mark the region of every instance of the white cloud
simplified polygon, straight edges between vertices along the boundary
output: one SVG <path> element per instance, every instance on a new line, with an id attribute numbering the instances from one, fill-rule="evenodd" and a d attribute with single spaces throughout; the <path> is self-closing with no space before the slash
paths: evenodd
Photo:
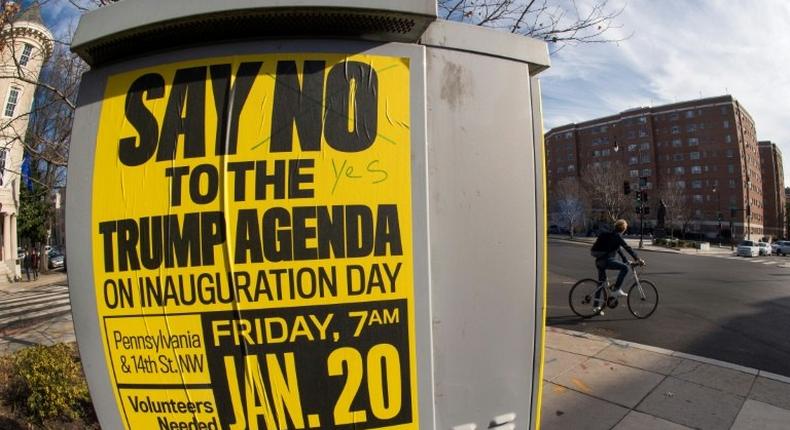
<path id="1" fill-rule="evenodd" d="M 618 44 L 584 45 L 564 48 L 552 58 L 553 64 L 543 77 L 546 123 L 548 127 L 595 118 L 638 106 L 653 105 L 730 93 L 742 103 L 755 120 L 759 139 L 773 141 L 779 144 L 786 158 L 790 159 L 790 34 L 790 3 L 783 0 L 762 0 L 758 2 L 737 2 L 721 0 L 688 1 L 680 0 L 651 1 L 647 0 L 631 0 L 618 21 L 625 27 L 613 33 L 614 37 L 634 31 L 631 38 Z"/>

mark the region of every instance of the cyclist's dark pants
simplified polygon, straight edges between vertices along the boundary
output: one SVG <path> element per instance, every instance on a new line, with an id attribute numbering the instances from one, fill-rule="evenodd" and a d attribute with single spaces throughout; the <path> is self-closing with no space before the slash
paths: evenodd
<path id="1" fill-rule="evenodd" d="M 596 259 L 596 266 L 598 270 L 598 279 L 600 283 L 606 280 L 606 270 L 620 270 L 616 281 L 615 287 L 620 288 L 628 272 L 628 266 L 621 262 L 617 261 L 613 258 Z"/>

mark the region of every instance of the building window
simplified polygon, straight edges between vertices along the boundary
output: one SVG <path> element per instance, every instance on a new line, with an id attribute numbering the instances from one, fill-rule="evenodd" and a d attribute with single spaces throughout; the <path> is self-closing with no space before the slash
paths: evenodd
<path id="1" fill-rule="evenodd" d="M 19 60 L 19 64 L 23 66 L 27 65 L 31 57 L 32 53 L 33 46 L 27 43 L 25 43 Z"/>
<path id="2" fill-rule="evenodd" d="M 628 152 L 632 152 L 636 150 L 638 145 L 636 144 L 629 144 L 627 148 Z"/>
<path id="3" fill-rule="evenodd" d="M 689 154 L 689 158 L 692 160 L 696 160 L 700 159 L 700 152 L 692 152 Z"/>
<path id="4" fill-rule="evenodd" d="M 593 152 L 592 150 L 592 156 L 595 157 L 599 157 L 601 154 L 602 153 L 598 150 L 594 150 Z"/>
<path id="5" fill-rule="evenodd" d="M 723 121 L 723 128 L 729 128 L 729 122 L 730 121 L 727 120 Z"/>
<path id="6" fill-rule="evenodd" d="M 730 174 L 734 174 L 734 165 L 730 164 L 728 166 L 728 173 Z"/>
<path id="7" fill-rule="evenodd" d="M 688 145 L 691 146 L 695 146 L 699 145 L 699 139 L 697 138 L 689 138 L 688 141 Z"/>
<path id="8" fill-rule="evenodd" d="M 596 138 L 592 140 L 592 145 L 595 146 L 599 145 L 601 142 L 600 138 Z"/>
<path id="9" fill-rule="evenodd" d="M 673 154 L 673 160 L 676 161 L 682 161 L 683 159 L 684 158 L 682 153 L 677 153 Z"/>
<path id="10" fill-rule="evenodd" d="M 639 160 L 638 157 L 634 156 L 629 158 L 629 165 L 633 165 L 638 164 Z"/>
<path id="11" fill-rule="evenodd" d="M 640 150 L 645 151 L 649 150 L 650 148 L 650 144 L 648 143 L 642 143 L 640 146 Z"/>
<path id="12" fill-rule="evenodd" d="M 636 132 L 633 130 L 629 130 L 627 134 L 627 138 L 630 139 L 634 139 L 636 136 Z"/>
<path id="13" fill-rule="evenodd" d="M 727 114 L 728 111 L 727 106 L 721 106 L 721 114 L 723 115 Z"/>
<path id="14" fill-rule="evenodd" d="M 702 167 L 700 166 L 692 166 L 691 169 L 691 173 L 694 174 L 701 174 L 702 172 Z"/>
<path id="15" fill-rule="evenodd" d="M 630 177 L 634 178 L 639 177 L 639 170 L 635 169 L 631 170 L 630 169 L 629 175 L 630 173 Z"/>
<path id="16" fill-rule="evenodd" d="M 604 125 L 600 126 L 600 132 L 603 133 L 607 131 L 608 130 L 608 126 Z"/>
<path id="17" fill-rule="evenodd" d="M 691 182 L 692 188 L 697 189 L 701 189 L 702 187 L 702 180 L 694 180 Z"/>
<path id="18" fill-rule="evenodd" d="M 693 202 L 696 203 L 702 203 L 703 201 L 703 196 L 701 195 L 696 194 L 694 195 L 693 196 Z"/>
<path id="19" fill-rule="evenodd" d="M 651 159 L 650 154 L 646 153 L 642 153 L 640 157 L 640 160 L 642 164 L 650 163 L 651 161 Z"/>
<path id="20" fill-rule="evenodd" d="M 11 117 L 14 115 L 15 109 L 18 103 L 21 89 L 17 87 L 11 87 L 9 91 L 8 97 L 4 113 L 5 117 Z"/>
<path id="21" fill-rule="evenodd" d="M 646 117 L 643 116 L 638 118 L 638 123 L 641 124 L 646 124 Z M 641 130 L 640 131 L 641 133 Z"/>
<path id="22" fill-rule="evenodd" d="M 685 189 L 685 181 L 681 180 L 675 182 L 675 187 L 678 189 Z"/>
<path id="23" fill-rule="evenodd" d="M 602 156 L 609 156 L 611 152 L 610 153 L 610 149 L 607 148 L 602 150 L 601 153 Z"/>
<path id="24" fill-rule="evenodd" d="M 683 175 L 685 172 L 685 170 L 683 166 L 678 166 L 674 168 L 674 171 L 676 175 Z"/>
<path id="25" fill-rule="evenodd" d="M 682 145 L 682 141 L 679 139 L 673 139 L 672 142 L 672 147 L 676 147 L 675 148 L 683 146 Z"/>
<path id="26" fill-rule="evenodd" d="M 726 149 L 726 157 L 729 158 L 734 158 L 734 151 L 732 149 L 728 149 L 727 151 Z"/>
<path id="27" fill-rule="evenodd" d="M 560 167 L 557 169 L 557 173 L 560 174 L 564 174 L 565 172 L 565 171 L 564 167 Z"/>
<path id="28" fill-rule="evenodd" d="M 651 169 L 643 169 L 642 172 L 642 176 L 644 177 L 648 177 L 652 174 Z"/>
<path id="29" fill-rule="evenodd" d="M 672 126 L 671 131 L 672 134 L 678 134 L 680 131 L 680 127 L 678 126 Z"/>
<path id="30" fill-rule="evenodd" d="M 725 142 L 727 143 L 731 143 L 732 141 L 731 137 L 730 135 L 726 135 L 725 138 Z"/>
<path id="31" fill-rule="evenodd" d="M 568 172 L 574 172 L 575 170 L 575 165 L 568 165 L 567 168 Z"/>
<path id="32" fill-rule="evenodd" d="M 644 129 L 640 129 L 639 132 L 639 137 L 645 137 L 647 136 L 647 132 Z"/>
<path id="33" fill-rule="evenodd" d="M 565 136 L 565 139 L 571 139 L 573 136 L 573 132 L 566 132 L 564 136 Z"/>
<path id="34" fill-rule="evenodd" d="M 696 132 L 697 129 L 697 125 L 695 124 L 688 124 L 687 127 L 687 132 Z"/>
<path id="35" fill-rule="evenodd" d="M 693 118 L 694 116 L 694 112 L 693 110 L 689 110 L 685 112 L 685 118 Z"/>

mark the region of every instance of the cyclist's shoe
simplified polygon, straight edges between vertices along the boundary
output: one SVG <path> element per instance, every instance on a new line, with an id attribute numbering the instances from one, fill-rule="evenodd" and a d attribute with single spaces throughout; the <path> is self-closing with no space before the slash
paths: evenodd
<path id="1" fill-rule="evenodd" d="M 611 292 L 611 294 L 615 297 L 626 297 L 629 295 L 621 288 L 619 288 Z"/>
<path id="2" fill-rule="evenodd" d="M 603 316 L 604 314 L 604 312 L 600 306 L 596 306 L 594 307 L 593 308 L 593 312 L 595 315 L 599 315 Z"/>

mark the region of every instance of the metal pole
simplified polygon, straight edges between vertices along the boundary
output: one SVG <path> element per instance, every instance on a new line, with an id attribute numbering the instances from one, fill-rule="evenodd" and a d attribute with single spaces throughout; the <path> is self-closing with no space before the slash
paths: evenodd
<path id="1" fill-rule="evenodd" d="M 640 201 L 640 232 L 639 249 L 643 249 L 643 231 L 644 223 L 643 225 L 644 213 L 644 203 L 641 198 Z"/>

